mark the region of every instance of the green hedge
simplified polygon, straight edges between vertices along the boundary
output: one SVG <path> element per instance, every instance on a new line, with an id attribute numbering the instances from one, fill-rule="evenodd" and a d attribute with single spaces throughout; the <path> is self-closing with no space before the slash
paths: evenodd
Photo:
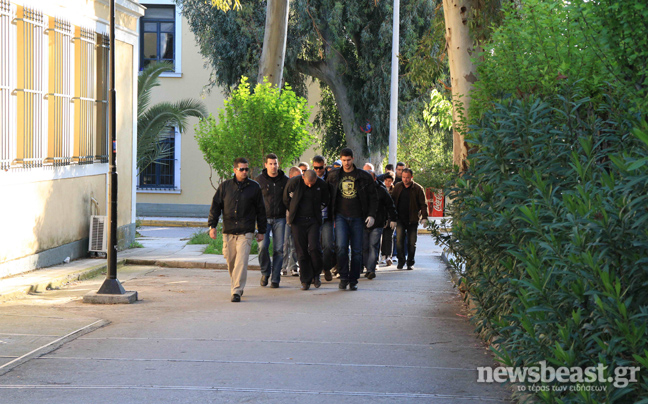
<path id="1" fill-rule="evenodd" d="M 648 402 L 648 340 L 645 334 L 648 315 L 648 127 L 645 123 L 635 128 L 638 116 L 627 116 L 630 108 L 621 100 L 610 97 L 601 104 L 563 91 L 563 95 L 545 99 L 510 100 L 487 111 L 466 138 L 478 150 L 470 156 L 470 169 L 449 192 L 454 192 L 453 217 L 453 234 L 445 237 L 437 231 L 436 236 L 457 257 L 454 266 L 475 305 L 474 318 L 478 331 L 490 341 L 499 361 L 505 366 L 536 366 L 546 359 L 548 366 L 589 367 L 601 363 L 607 366 L 606 378 L 619 366 L 640 366 L 640 381 L 616 388 L 608 382 L 605 392 L 537 392 L 535 397 L 545 402 Z"/>

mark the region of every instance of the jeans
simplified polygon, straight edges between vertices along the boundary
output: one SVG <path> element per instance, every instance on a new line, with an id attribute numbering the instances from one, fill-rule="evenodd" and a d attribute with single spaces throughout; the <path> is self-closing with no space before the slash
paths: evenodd
<path id="1" fill-rule="evenodd" d="M 295 249 L 294 241 L 292 235 L 292 225 L 288 224 L 287 223 L 286 228 L 284 242 L 284 258 L 283 263 L 282 270 L 289 271 L 295 271 L 298 269 L 297 264 L 297 257 Z"/>
<path id="2" fill-rule="evenodd" d="M 418 228 L 418 222 L 410 223 L 403 223 L 399 221 L 397 225 L 396 234 L 397 232 L 397 248 L 398 266 L 401 267 L 407 264 L 407 266 L 413 266 L 415 262 L 414 259 L 416 249 L 416 245 Z M 407 250 L 407 257 L 406 259 L 405 252 Z"/>
<path id="3" fill-rule="evenodd" d="M 353 218 L 347 217 L 338 214 L 335 219 L 335 232 L 339 275 L 341 281 L 348 281 L 352 284 L 357 283 L 362 269 L 362 251 L 363 237 L 364 221 L 361 217 Z M 349 247 L 351 247 L 351 262 L 349 266 Z"/>
<path id="4" fill-rule="evenodd" d="M 259 248 L 259 253 L 258 258 L 262 275 L 270 277 L 271 282 L 276 283 L 280 283 L 281 271 L 284 259 L 284 241 L 286 226 L 286 218 L 269 218 L 265 235 L 263 240 Z M 272 233 L 273 243 L 273 254 L 271 263 L 269 253 L 270 235 Z"/>
<path id="5" fill-rule="evenodd" d="M 312 218 L 297 218 L 292 226 L 292 231 L 298 258 L 300 269 L 300 282 L 310 284 L 314 277 L 319 276 L 322 271 L 322 250 L 320 244 L 320 226 L 316 219 Z"/>
<path id="6" fill-rule="evenodd" d="M 334 228 L 334 224 L 332 219 L 328 218 L 323 221 L 321 228 L 321 244 L 323 251 L 323 270 L 331 270 L 337 263 Z"/>
<path id="7" fill-rule="evenodd" d="M 363 262 L 368 272 L 375 272 L 378 258 L 380 250 L 380 246 L 381 236 L 383 232 L 383 227 L 372 229 L 364 229 L 363 252 Z"/>

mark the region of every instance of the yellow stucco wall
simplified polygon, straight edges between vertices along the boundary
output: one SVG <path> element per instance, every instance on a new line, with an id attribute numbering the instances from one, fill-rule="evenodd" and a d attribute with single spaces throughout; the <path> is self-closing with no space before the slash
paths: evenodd
<path id="1" fill-rule="evenodd" d="M 12 261 L 86 238 L 89 234 L 90 215 L 95 213 L 91 198 L 98 202 L 100 215 L 107 215 L 107 175 L 100 171 L 108 165 L 95 163 L 84 167 L 91 169 L 91 175 L 51 180 L 44 179 L 71 168 L 46 167 L 29 170 L 21 170 L 0 173 L 0 191 L 4 197 L 0 202 L 0 265 L 12 265 Z M 118 227 L 132 225 L 133 179 L 133 126 L 135 117 L 133 111 L 134 84 L 133 45 L 117 39 L 116 50 L 118 167 L 119 178 L 118 201 Z M 99 1 L 62 1 L 60 8 L 78 6 L 76 13 L 83 13 L 89 6 L 97 10 L 97 18 L 108 19 L 107 7 Z M 118 10 L 118 19 L 135 32 L 137 18 L 120 15 Z M 50 4 L 48 11 L 58 7 Z"/>

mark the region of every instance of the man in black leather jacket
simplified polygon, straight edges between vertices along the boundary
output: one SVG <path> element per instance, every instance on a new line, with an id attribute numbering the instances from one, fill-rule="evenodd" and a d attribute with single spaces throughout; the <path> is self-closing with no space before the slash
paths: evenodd
<path id="1" fill-rule="evenodd" d="M 340 279 L 339 288 L 344 290 L 348 285 L 352 291 L 357 289 L 357 285 L 362 267 L 362 255 L 363 229 L 372 227 L 375 221 L 377 205 L 377 195 L 374 180 L 366 171 L 357 168 L 353 163 L 353 150 L 346 148 L 341 151 L 341 168 L 332 170 L 328 175 L 327 180 L 331 194 L 331 201 L 329 213 L 335 219 L 335 233 L 339 275 Z M 351 249 L 351 265 L 349 265 L 349 245 Z"/>
<path id="2" fill-rule="evenodd" d="M 247 160 L 241 157 L 234 160 L 234 177 L 220 184 L 213 199 L 208 222 L 210 229 L 209 235 L 214 240 L 217 235 L 217 227 L 220 216 L 223 215 L 223 254 L 226 259 L 231 281 L 232 302 L 239 302 L 244 290 L 247 277 L 247 270 L 250 250 L 255 230 L 255 222 L 258 226 L 257 242 L 262 242 L 267 226 L 266 213 L 261 189 L 258 183 L 248 178 L 249 169 Z"/>
<path id="3" fill-rule="evenodd" d="M 329 192 L 327 184 L 312 170 L 306 170 L 303 175 L 290 179 L 284 193 L 284 204 L 288 206 L 289 212 L 289 224 L 291 228 L 300 267 L 300 279 L 303 291 L 309 289 L 311 282 L 318 289 L 321 285 L 320 275 L 322 271 L 322 251 L 320 243 L 320 227 L 322 223 L 322 208 L 328 204 L 329 198 Z"/>

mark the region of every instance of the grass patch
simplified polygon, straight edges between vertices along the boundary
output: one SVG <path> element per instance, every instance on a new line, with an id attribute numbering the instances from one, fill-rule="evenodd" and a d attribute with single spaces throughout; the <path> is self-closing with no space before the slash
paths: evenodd
<path id="1" fill-rule="evenodd" d="M 205 254 L 213 254 L 222 255 L 223 244 L 222 231 L 222 224 L 219 223 L 217 229 L 218 235 L 216 239 L 211 239 L 209 236 L 209 231 L 200 231 L 192 235 L 187 244 L 196 244 L 207 245 L 204 251 Z M 250 254 L 258 254 L 259 246 L 256 239 L 253 239 Z M 269 247 L 269 251 L 272 251 L 273 246 L 272 239 Z"/>
<path id="2" fill-rule="evenodd" d="M 130 249 L 133 248 L 144 248 L 144 247 L 141 243 L 137 241 L 133 241 L 128 248 Z"/>

